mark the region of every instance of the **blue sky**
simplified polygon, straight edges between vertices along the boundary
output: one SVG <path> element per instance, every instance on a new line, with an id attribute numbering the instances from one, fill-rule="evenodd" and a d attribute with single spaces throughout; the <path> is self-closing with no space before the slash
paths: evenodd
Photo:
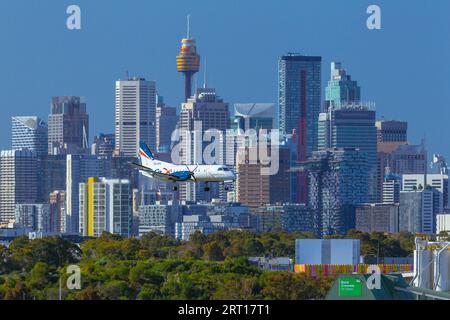
<path id="1" fill-rule="evenodd" d="M 450 0 L 388 0 L 384 1 L 372 0 L 195 0 L 187 1 L 163 0 L 1 0 L 0 5 L 0 109 L 0 148 L 10 148 L 10 117 L 14 115 L 37 115 L 47 119 L 51 97 L 55 95 L 79 95 L 87 97 L 91 136 L 99 132 L 113 132 L 114 114 L 114 81 L 125 76 L 125 71 L 157 81 L 158 91 L 171 106 L 179 106 L 183 95 L 182 77 L 176 72 L 175 59 L 182 38 L 186 31 L 186 15 L 191 13 L 192 33 L 197 40 L 199 54 L 208 59 L 208 82 L 228 102 L 277 102 L 277 58 L 286 51 L 323 56 L 323 89 L 329 76 L 329 63 L 334 60 L 340 61 L 362 88 L 362 100 L 376 102 L 378 118 L 408 120 L 410 142 L 419 142 L 422 137 L 426 137 L 429 153 L 440 153 L 450 157 L 450 140 L 447 136 L 450 113 Z M 66 29 L 66 8 L 72 4 L 80 5 L 82 12 L 82 31 L 70 31 Z M 372 32 L 366 28 L 366 8 L 371 4 L 380 5 L 382 12 L 382 30 Z M 197 82 L 200 86 L 203 81 L 200 75 Z"/>

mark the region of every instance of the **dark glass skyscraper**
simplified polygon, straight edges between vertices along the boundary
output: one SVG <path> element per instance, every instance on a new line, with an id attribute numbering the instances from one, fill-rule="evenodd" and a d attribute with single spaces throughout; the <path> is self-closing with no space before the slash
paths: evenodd
<path id="1" fill-rule="evenodd" d="M 86 104 L 83 98 L 74 96 L 66 96 L 62 97 L 52 97 L 51 113 L 48 118 L 48 148 L 49 154 L 82 154 L 88 152 L 89 120 L 86 111 Z"/>
<path id="2" fill-rule="evenodd" d="M 375 111 L 367 107 L 360 105 L 352 105 L 350 106 L 343 106 L 338 109 L 331 107 L 328 113 L 321 113 L 319 121 L 319 150 L 325 150 L 329 148 L 357 148 L 364 152 L 367 159 L 369 174 L 369 183 L 367 186 L 370 195 L 369 200 L 376 203 L 376 180 L 377 158 L 377 130 L 375 124 Z"/>
<path id="3" fill-rule="evenodd" d="M 321 105 L 321 64 L 322 58 L 318 56 L 306 56 L 299 54 L 290 53 L 279 58 L 279 128 L 282 133 L 288 134 L 295 133 L 295 137 L 298 147 L 298 161 L 305 161 L 317 149 L 318 137 L 318 121 Z M 297 201 L 303 203 L 307 202 L 307 175 L 300 173 L 298 175 L 298 190 Z"/>
<path id="4" fill-rule="evenodd" d="M 281 132 L 289 134 L 296 130 L 299 139 L 304 143 L 300 144 L 305 148 L 306 156 L 310 156 L 317 146 L 317 124 L 321 103 L 321 62 L 322 58 L 317 56 L 306 56 L 291 53 L 280 58 L 279 63 L 279 127 Z"/>

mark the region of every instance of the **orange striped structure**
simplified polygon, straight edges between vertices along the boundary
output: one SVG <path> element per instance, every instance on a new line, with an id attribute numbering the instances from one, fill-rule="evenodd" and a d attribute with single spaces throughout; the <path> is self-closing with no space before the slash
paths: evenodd
<path id="1" fill-rule="evenodd" d="M 315 265 L 309 264 L 296 264 L 294 267 L 294 271 L 297 273 L 305 273 L 314 277 L 330 277 L 335 278 L 339 274 L 351 274 L 355 273 L 362 274 L 366 274 L 368 269 L 372 265 L 368 264 L 346 265 L 334 264 L 335 265 L 323 264 L 319 264 Z M 414 266 L 411 264 L 377 264 L 383 274 L 386 274 L 396 272 L 412 272 Z"/>

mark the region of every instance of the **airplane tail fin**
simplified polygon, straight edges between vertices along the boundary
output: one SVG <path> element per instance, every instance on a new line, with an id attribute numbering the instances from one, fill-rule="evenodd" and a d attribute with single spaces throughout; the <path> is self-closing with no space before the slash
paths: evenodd
<path id="1" fill-rule="evenodd" d="M 155 160 L 152 153 L 146 143 L 142 142 L 140 144 L 139 156 L 142 164 L 145 166 Z"/>

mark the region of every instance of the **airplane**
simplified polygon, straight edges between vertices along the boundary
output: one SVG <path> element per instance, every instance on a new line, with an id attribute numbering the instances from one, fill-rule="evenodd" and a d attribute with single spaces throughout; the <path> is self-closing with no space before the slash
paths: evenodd
<path id="1" fill-rule="evenodd" d="M 162 161 L 155 159 L 149 148 L 145 143 L 141 142 L 139 153 L 140 164 L 132 162 L 131 166 L 139 170 L 144 176 L 164 181 L 176 183 L 196 182 L 194 183 L 205 182 L 205 192 L 209 191 L 208 183 L 218 182 L 219 183 L 236 181 L 236 174 L 225 165 L 179 165 Z M 177 187 L 175 184 L 173 190 L 177 191 Z"/>

